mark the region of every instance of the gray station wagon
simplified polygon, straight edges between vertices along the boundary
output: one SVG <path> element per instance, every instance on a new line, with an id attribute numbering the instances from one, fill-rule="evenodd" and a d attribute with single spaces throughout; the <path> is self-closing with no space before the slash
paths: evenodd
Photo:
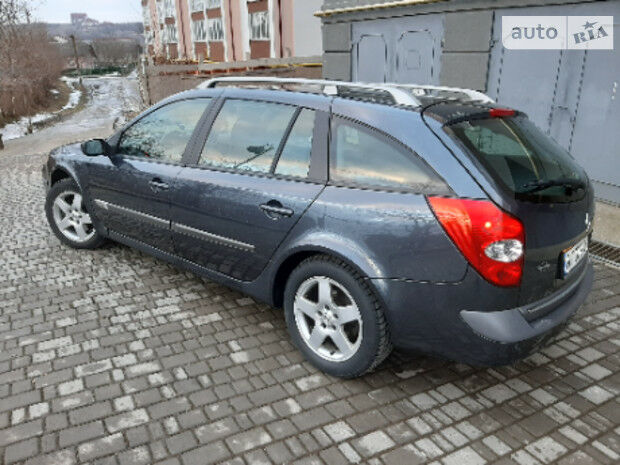
<path id="1" fill-rule="evenodd" d="M 52 230 L 63 243 L 75 248 L 93 249 L 109 239 L 126 244 L 248 294 L 275 307 L 283 307 L 291 338 L 309 361 L 329 375 L 356 377 L 376 367 L 394 347 L 426 352 L 470 364 L 489 365 L 508 364 L 531 353 L 555 335 L 583 303 L 591 287 L 593 271 L 587 255 L 595 196 L 584 169 L 519 111 L 499 107 L 483 94 L 463 89 L 391 84 L 362 84 L 294 79 L 256 78 L 222 78 L 159 102 L 107 140 L 98 139 L 55 149 L 42 170 L 47 188 L 46 212 Z"/>

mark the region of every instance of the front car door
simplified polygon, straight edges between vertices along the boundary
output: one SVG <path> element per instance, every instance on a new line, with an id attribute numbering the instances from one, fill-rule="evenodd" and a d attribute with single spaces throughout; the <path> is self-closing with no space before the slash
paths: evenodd
<path id="1" fill-rule="evenodd" d="M 328 122 L 328 103 L 321 99 L 316 102 L 309 95 L 306 107 L 280 102 L 252 100 L 234 97 L 221 100 L 203 148 L 192 166 L 184 168 L 179 176 L 178 188 L 172 194 L 172 230 L 177 254 L 202 266 L 243 281 L 251 281 L 257 277 L 287 234 L 324 187 L 326 170 Z"/>
<path id="2" fill-rule="evenodd" d="M 95 205 L 97 216 L 110 231 L 135 239 L 167 252 L 173 251 L 170 229 L 170 190 L 181 168 L 181 161 L 189 141 L 210 102 L 210 98 L 196 98 L 168 103 L 150 112 L 126 129 L 119 138 L 114 153 L 108 157 L 97 157 L 89 166 L 90 193 Z"/>

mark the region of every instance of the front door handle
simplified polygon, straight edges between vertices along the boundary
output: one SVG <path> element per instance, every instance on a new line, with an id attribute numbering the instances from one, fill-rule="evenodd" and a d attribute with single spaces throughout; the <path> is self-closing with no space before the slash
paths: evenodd
<path id="1" fill-rule="evenodd" d="M 278 200 L 272 200 L 267 203 L 259 205 L 262 211 L 270 218 L 275 220 L 284 217 L 291 217 L 295 212 L 291 209 L 283 206 Z"/>
<path id="2" fill-rule="evenodd" d="M 169 189 L 169 185 L 161 180 L 160 178 L 155 178 L 149 182 L 149 184 L 154 191 L 158 191 L 167 190 Z"/>

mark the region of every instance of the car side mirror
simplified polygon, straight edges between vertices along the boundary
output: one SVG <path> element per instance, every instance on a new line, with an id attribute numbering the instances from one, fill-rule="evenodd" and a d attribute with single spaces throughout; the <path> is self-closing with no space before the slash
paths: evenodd
<path id="1" fill-rule="evenodd" d="M 81 147 L 82 151 L 85 155 L 90 156 L 109 155 L 109 146 L 105 140 L 101 139 L 93 139 L 82 143 Z"/>

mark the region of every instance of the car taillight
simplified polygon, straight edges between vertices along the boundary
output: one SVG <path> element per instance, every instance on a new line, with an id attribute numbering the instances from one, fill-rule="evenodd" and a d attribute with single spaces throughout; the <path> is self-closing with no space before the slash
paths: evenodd
<path id="1" fill-rule="evenodd" d="M 493 118 L 505 117 L 510 116 L 514 116 L 516 112 L 515 111 L 515 110 L 503 108 L 493 108 L 489 110 L 489 116 Z"/>
<path id="2" fill-rule="evenodd" d="M 523 259 L 525 242 L 523 225 L 518 219 L 503 211 L 490 201 L 473 200 L 452 198 L 429 197 L 428 200 L 437 218 L 448 235 L 468 261 L 485 279 L 499 286 L 518 286 L 521 280 L 523 265 Z"/>

